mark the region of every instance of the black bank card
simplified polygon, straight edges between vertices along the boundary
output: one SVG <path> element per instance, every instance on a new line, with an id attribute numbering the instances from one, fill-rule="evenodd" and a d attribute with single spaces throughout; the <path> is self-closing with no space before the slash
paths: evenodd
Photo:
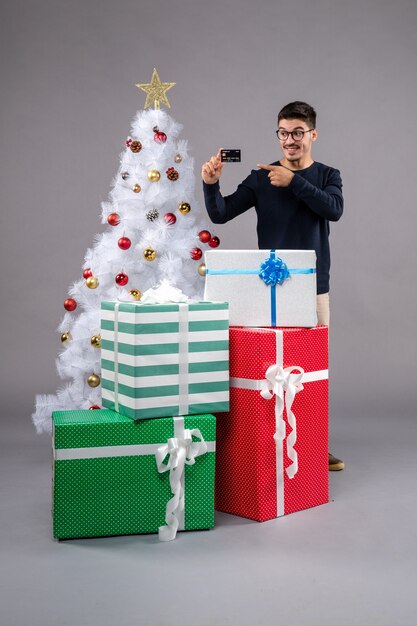
<path id="1" fill-rule="evenodd" d="M 221 152 L 221 162 L 241 162 L 241 150 L 239 149 L 222 149 Z"/>

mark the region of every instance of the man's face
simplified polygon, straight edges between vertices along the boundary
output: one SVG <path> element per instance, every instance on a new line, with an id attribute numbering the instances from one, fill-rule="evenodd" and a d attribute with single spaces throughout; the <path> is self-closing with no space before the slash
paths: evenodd
<path id="1" fill-rule="evenodd" d="M 311 130 L 311 128 L 305 121 L 296 119 L 286 120 L 288 119 L 281 119 L 278 126 L 278 131 L 287 131 L 287 133 L 297 131 L 304 131 L 304 134 L 302 138 L 293 137 L 291 134 L 285 139 L 278 139 L 285 158 L 288 162 L 305 161 L 311 159 L 311 152 L 312 144 L 317 138 L 317 133 L 316 129 Z"/>

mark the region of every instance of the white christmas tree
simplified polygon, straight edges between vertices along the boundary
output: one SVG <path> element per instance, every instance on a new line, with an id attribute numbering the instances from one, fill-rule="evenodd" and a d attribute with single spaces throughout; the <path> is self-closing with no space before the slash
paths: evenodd
<path id="1" fill-rule="evenodd" d="M 120 158 L 119 170 L 113 182 L 108 201 L 102 204 L 102 222 L 107 225 L 106 231 L 96 236 L 94 246 L 87 250 L 83 267 L 83 277 L 72 285 L 64 305 L 66 312 L 59 326 L 63 348 L 56 361 L 59 377 L 66 382 L 56 395 L 37 395 L 36 408 L 32 418 L 38 432 L 51 431 L 51 411 L 60 410 L 100 408 L 101 402 L 100 373 L 100 303 L 104 300 L 139 301 L 144 291 L 157 286 L 165 280 L 191 298 L 202 299 L 204 269 L 201 260 L 204 246 L 218 247 L 219 239 L 203 228 L 201 212 L 194 197 L 195 178 L 193 171 L 193 160 L 188 153 L 187 142 L 178 138 L 182 127 L 160 108 L 160 104 L 170 107 L 165 93 L 176 83 L 162 83 L 155 68 L 150 83 L 136 85 L 148 93 L 144 111 L 137 112 Z M 155 109 L 147 109 L 152 103 Z"/>

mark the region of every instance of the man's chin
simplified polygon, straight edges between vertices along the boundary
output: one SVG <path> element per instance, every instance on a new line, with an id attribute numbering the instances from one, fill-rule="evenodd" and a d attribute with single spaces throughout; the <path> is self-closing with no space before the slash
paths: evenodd
<path id="1" fill-rule="evenodd" d="M 285 152 L 285 156 L 287 160 L 291 162 L 294 161 L 298 161 L 301 157 L 301 151 L 299 150 L 297 150 L 293 152 Z"/>
<path id="2" fill-rule="evenodd" d="M 289 163 L 296 163 L 300 161 L 301 157 L 301 155 L 297 155 L 289 156 L 286 155 L 286 161 Z"/>

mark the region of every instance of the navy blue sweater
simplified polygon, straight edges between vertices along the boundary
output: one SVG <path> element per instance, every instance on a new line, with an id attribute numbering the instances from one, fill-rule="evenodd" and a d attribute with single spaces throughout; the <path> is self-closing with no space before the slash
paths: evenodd
<path id="1" fill-rule="evenodd" d="M 267 170 L 252 170 L 251 174 L 241 183 L 233 194 L 223 197 L 218 183 L 210 185 L 203 183 L 206 208 L 212 222 L 218 224 L 225 223 L 253 207 L 257 213 L 257 229 L 259 249 L 315 249 L 317 257 L 317 294 L 329 292 L 330 253 L 329 242 L 329 221 L 338 221 L 343 211 L 342 181 L 339 171 L 323 164 L 315 162 L 306 169 L 296 171 L 289 187 L 277 187 L 270 184 Z M 271 165 L 280 165 L 278 161 Z"/>

